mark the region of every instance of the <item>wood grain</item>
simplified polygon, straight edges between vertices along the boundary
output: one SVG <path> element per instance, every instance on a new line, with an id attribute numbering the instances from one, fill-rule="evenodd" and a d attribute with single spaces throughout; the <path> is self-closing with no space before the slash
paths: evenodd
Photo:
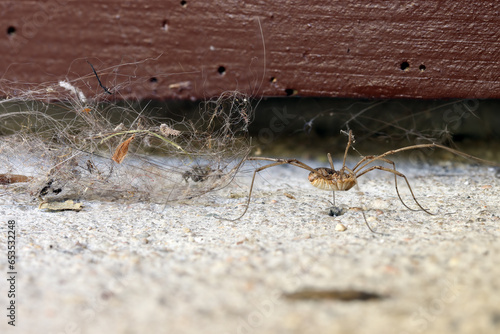
<path id="1" fill-rule="evenodd" d="M 0 14 L 5 36 L 0 40 L 1 54 L 2 89 L 10 92 L 27 84 L 86 77 L 84 91 L 88 94 L 103 93 L 85 60 L 92 62 L 105 86 L 123 98 L 197 99 L 215 96 L 224 91 L 237 89 L 256 96 L 283 96 L 296 94 L 306 96 L 393 98 L 500 98 L 500 42 L 500 4 L 495 1 L 325 1 L 263 0 L 241 1 L 117 1 L 80 1 L 51 0 L 47 1 L 0 1 Z M 262 42 L 262 35 L 265 41 L 265 54 Z M 262 34 L 257 19 L 262 25 Z"/>

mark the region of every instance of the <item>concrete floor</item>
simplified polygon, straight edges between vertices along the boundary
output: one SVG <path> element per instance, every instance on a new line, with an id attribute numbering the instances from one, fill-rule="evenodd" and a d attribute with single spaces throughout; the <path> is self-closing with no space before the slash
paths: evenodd
<path id="1" fill-rule="evenodd" d="M 446 163 L 432 166 L 401 165 L 400 169 L 407 175 L 420 202 L 436 215 L 406 209 L 397 198 L 391 175 L 371 173 L 359 180 L 359 189 L 337 194 L 337 203 L 347 209 L 343 216 L 331 217 L 326 214 L 331 194 L 308 185 L 307 172 L 289 165 L 268 169 L 257 179 L 251 206 L 244 217 L 234 222 L 218 219 L 218 215 L 229 218 L 238 216 L 243 210 L 251 174 L 241 177 L 228 188 L 188 202 L 166 205 L 89 202 L 81 212 L 43 212 L 29 204 L 13 204 L 8 195 L 0 197 L 2 222 L 14 218 L 17 224 L 17 317 L 15 329 L 8 325 L 6 316 L 0 323 L 0 333 L 320 333 L 500 333 L 500 181 L 492 168 Z M 310 289 L 326 291 L 351 289 L 377 294 L 384 298 L 364 301 L 290 299 L 285 295 Z M 4 222 L 0 228 L 1 244 L 0 268 L 5 275 L 8 270 L 5 246 L 7 238 L 6 226 Z M 6 281 L 2 278 L 0 302 L 4 314 L 7 306 Z M 373 228 L 384 235 L 371 233 L 364 224 L 361 209 Z M 403 197 L 409 206 L 416 207 L 402 185 Z M 348 228 L 342 232 L 335 230 L 339 222 Z"/>

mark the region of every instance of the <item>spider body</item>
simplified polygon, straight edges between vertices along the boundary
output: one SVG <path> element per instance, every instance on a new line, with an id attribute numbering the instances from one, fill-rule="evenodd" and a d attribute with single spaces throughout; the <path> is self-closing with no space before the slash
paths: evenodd
<path id="1" fill-rule="evenodd" d="M 331 168 L 323 167 L 318 168 L 314 168 L 314 172 L 310 172 L 308 178 L 309 181 L 313 186 L 323 190 L 332 191 L 346 191 L 350 189 L 357 184 L 356 177 L 351 172 L 343 170 L 337 171 Z"/>

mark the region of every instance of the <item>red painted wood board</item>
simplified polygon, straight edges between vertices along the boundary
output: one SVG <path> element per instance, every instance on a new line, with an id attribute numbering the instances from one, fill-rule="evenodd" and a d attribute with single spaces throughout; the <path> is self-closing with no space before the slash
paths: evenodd
<path id="1" fill-rule="evenodd" d="M 15 89 L 24 89 L 29 84 L 81 79 L 81 87 L 88 94 L 103 93 L 86 60 L 94 65 L 103 83 L 122 98 L 187 99 L 200 99 L 217 95 L 224 91 L 236 89 L 255 96 L 283 96 L 290 95 L 362 98 L 500 98 L 500 4 L 496 1 L 312 1 L 277 0 L 273 1 L 197 1 L 193 0 L 151 1 L 83 1 L 49 0 L 45 1 L 0 1 L 3 36 L 0 40 L 0 59 L 1 87 L 4 93 L 15 94 Z"/>

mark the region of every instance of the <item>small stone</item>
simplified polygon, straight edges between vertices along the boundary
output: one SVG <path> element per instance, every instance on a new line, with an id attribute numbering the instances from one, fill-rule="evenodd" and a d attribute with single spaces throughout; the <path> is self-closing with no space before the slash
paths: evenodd
<path id="1" fill-rule="evenodd" d="M 346 226 L 341 223 L 337 223 L 336 227 L 335 228 L 336 231 L 338 231 L 342 232 L 346 230 L 347 228 Z"/>
<path id="2" fill-rule="evenodd" d="M 389 203 L 387 201 L 380 199 L 376 199 L 371 202 L 370 207 L 373 209 L 383 210 L 388 208 L 389 207 Z"/>
<path id="3" fill-rule="evenodd" d="M 312 238 L 311 234 L 307 233 L 305 234 L 304 234 L 300 236 L 293 238 L 292 240 L 296 241 L 299 240 L 303 240 L 310 239 Z"/>
<path id="4" fill-rule="evenodd" d="M 451 267 L 455 267 L 460 263 L 460 259 L 457 257 L 453 257 L 449 259 L 448 264 Z"/>

